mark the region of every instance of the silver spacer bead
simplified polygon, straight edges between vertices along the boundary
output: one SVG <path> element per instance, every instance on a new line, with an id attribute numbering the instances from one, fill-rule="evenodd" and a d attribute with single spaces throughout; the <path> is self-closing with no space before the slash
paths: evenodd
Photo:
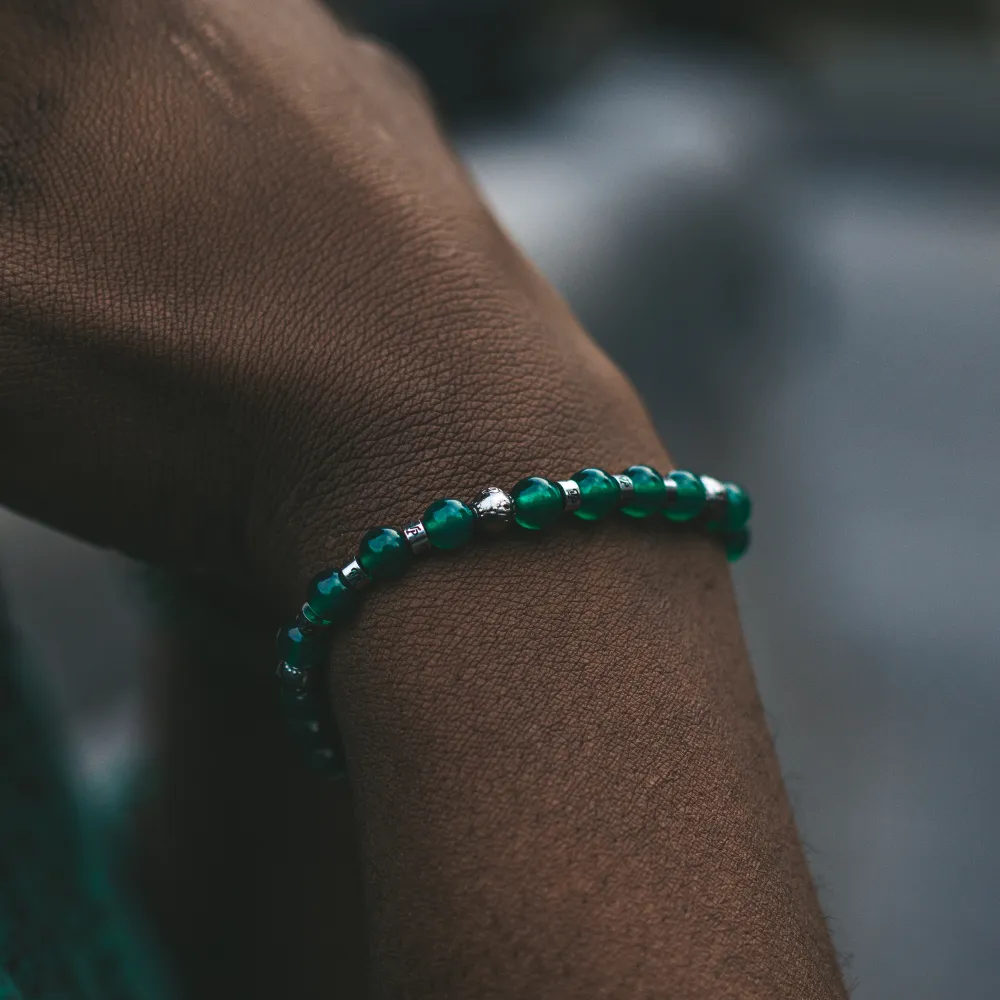
<path id="1" fill-rule="evenodd" d="M 632 479 L 626 475 L 622 474 L 613 476 L 618 484 L 620 492 L 619 499 L 619 506 L 628 506 L 634 496 L 634 485 Z"/>
<path id="2" fill-rule="evenodd" d="M 711 476 L 699 476 L 700 480 L 705 488 L 707 496 L 705 515 L 710 522 L 721 520 L 725 517 L 728 505 L 728 495 L 724 484 Z"/>
<path id="3" fill-rule="evenodd" d="M 504 491 L 495 487 L 488 487 L 481 491 L 472 501 L 470 506 L 476 518 L 477 525 L 485 531 L 492 533 L 497 533 L 507 528 L 512 520 L 513 512 L 513 503 L 511 497 Z"/>
<path id="4" fill-rule="evenodd" d="M 370 585 L 371 581 L 360 565 L 357 559 L 353 560 L 339 571 L 346 584 L 353 590 L 359 591 L 364 589 Z"/>
<path id="5" fill-rule="evenodd" d="M 573 512 L 579 509 L 582 504 L 582 493 L 579 485 L 576 481 L 570 480 L 565 481 L 559 481 L 557 484 L 563 496 L 563 502 L 564 510 L 568 512 Z"/>
<path id="6" fill-rule="evenodd" d="M 308 603 L 303 605 L 296 618 L 295 625 L 304 635 L 311 636 L 319 636 L 329 628 L 328 624 L 313 621 L 306 615 L 305 611 L 308 606 Z"/>
<path id="7" fill-rule="evenodd" d="M 293 666 L 283 661 L 278 665 L 277 675 L 282 684 L 290 691 L 298 693 L 305 693 L 309 685 L 309 675 L 307 671 L 299 667 Z"/>
<path id="8" fill-rule="evenodd" d="M 410 548 L 414 555 L 419 555 L 430 551 L 431 545 L 429 537 L 425 527 L 422 521 L 417 521 L 406 526 L 403 530 L 403 534 Z"/>

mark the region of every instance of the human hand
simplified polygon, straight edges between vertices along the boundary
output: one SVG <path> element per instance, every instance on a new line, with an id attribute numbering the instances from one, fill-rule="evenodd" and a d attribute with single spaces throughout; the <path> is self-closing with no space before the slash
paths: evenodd
<path id="1" fill-rule="evenodd" d="M 0 410 L 1 501 L 60 528 L 146 559 L 225 574 L 281 600 L 333 552 L 348 552 L 357 534 L 376 520 L 405 518 L 435 493 L 466 495 L 488 481 L 504 482 L 540 468 L 568 474 L 581 460 L 619 465 L 663 456 L 633 391 L 498 227 L 437 127 L 420 86 L 401 63 L 373 44 L 349 36 L 312 0 L 197 3 L 111 0 L 47 5 L 23 1 L 0 12 Z"/>

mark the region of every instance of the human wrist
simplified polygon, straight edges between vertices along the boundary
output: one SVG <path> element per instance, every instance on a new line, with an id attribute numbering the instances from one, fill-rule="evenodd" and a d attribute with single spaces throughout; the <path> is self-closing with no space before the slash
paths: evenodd
<path id="1" fill-rule="evenodd" d="M 311 581 L 303 604 L 294 622 L 279 629 L 277 676 L 288 719 L 308 758 L 328 772 L 339 773 L 344 767 L 342 748 L 323 683 L 322 662 L 332 634 L 349 624 L 358 608 L 359 593 L 374 585 L 383 586 L 407 576 L 419 560 L 436 552 L 453 554 L 471 544 L 476 536 L 496 536 L 514 528 L 532 532 L 555 530 L 569 515 L 590 524 L 615 515 L 707 532 L 721 543 L 730 559 L 740 559 L 748 548 L 751 499 L 740 486 L 679 469 L 665 474 L 645 464 L 635 464 L 616 475 L 590 465 L 566 478 L 524 477 L 508 491 L 494 485 L 480 490 L 469 504 L 455 498 L 439 499 L 428 506 L 422 517 L 399 527 L 384 525 L 369 529 L 359 542 L 356 556 L 341 568 L 326 568 Z"/>
<path id="2" fill-rule="evenodd" d="M 269 392 L 287 401 L 278 429 L 262 436 L 256 465 L 268 471 L 259 476 L 247 529 L 259 573 L 285 608 L 299 597 L 312 574 L 353 552 L 362 533 L 377 523 L 403 525 L 419 515 L 431 500 L 449 495 L 467 500 L 487 484 L 510 486 L 525 475 L 541 474 L 564 479 L 583 465 L 596 464 L 619 472 L 639 459 L 667 470 L 673 467 L 630 384 L 577 327 L 555 333 L 534 316 L 520 321 L 520 329 L 504 331 L 512 361 L 505 367 L 483 346 L 494 334 L 463 333 L 458 337 L 427 332 L 411 333 L 378 369 L 338 371 L 293 392 L 290 386 L 274 386 Z M 557 336 L 572 340 L 559 365 L 552 358 L 551 341 Z M 447 368 L 414 359 L 450 357 Z"/>
<path id="3" fill-rule="evenodd" d="M 421 564 L 404 583 L 371 589 L 361 615 L 334 638 L 329 671 L 332 702 L 345 741 L 366 856 L 374 960 L 387 989 L 445 998 L 458 977 L 496 995 L 530 995 L 555 980 L 550 955 L 571 956 L 573 990 L 613 994 L 634 980 L 687 983 L 685 967 L 664 944 L 680 940 L 701 969 L 702 986 L 687 989 L 692 998 L 738 990 L 741 996 L 840 997 L 838 974 L 801 854 L 740 637 L 722 549 L 710 540 L 616 517 L 595 526 L 569 519 L 547 535 L 514 535 Z M 427 399 L 402 402 L 403 422 L 358 418 L 302 480 L 305 516 L 293 525 L 286 563 L 291 612 L 312 572 L 350 560 L 360 534 L 374 523 L 406 524 L 436 496 L 469 497 L 484 484 L 509 485 L 529 473 L 565 478 L 585 464 L 620 471 L 640 458 L 666 471 L 671 465 L 624 381 L 602 395 L 571 364 L 514 395 L 520 405 L 494 408 L 492 421 L 476 422 L 478 411 L 434 387 Z M 559 379 L 571 400 L 584 395 L 593 406 L 561 423 Z M 505 395 L 498 378 L 476 371 L 494 404 Z M 425 449 L 406 449 L 409 426 L 424 429 Z M 763 929 L 780 926 L 782 948 L 761 945 Z M 362 446 L 333 463 L 342 439 Z M 718 960 L 720 936 L 736 964 Z M 578 888 L 596 882 L 605 887 L 596 897 Z M 719 929 L 729 913 L 752 913 Z M 526 932 L 532 940 L 508 950 Z"/>
<path id="4" fill-rule="evenodd" d="M 773 996 L 764 969 L 790 967 L 801 996 L 834 996 L 835 973 L 810 907 L 814 907 L 742 646 L 721 550 L 710 540 L 616 517 L 595 526 L 569 520 L 547 534 L 517 534 L 421 564 L 402 585 L 372 588 L 362 615 L 335 639 L 330 673 L 369 858 L 376 959 L 386 976 L 427 983 L 426 996 L 449 996 L 444 958 L 455 946 L 498 995 L 520 995 L 551 980 L 550 955 L 572 955 L 574 985 L 622 989 L 634 980 L 685 981 L 668 944 L 682 935 L 685 959 L 693 957 L 723 984 L 743 986 L 740 996 Z M 782 954 L 755 943 L 757 923 L 778 922 L 805 941 Z M 487 963 L 525 929 L 533 936 L 517 961 Z M 739 925 L 720 930 L 720 914 L 739 912 L 754 899 L 750 935 Z M 738 965 L 712 967 L 720 937 Z M 596 881 L 604 890 L 591 896 L 584 887 Z M 662 947 L 644 952 L 646 939 Z"/>

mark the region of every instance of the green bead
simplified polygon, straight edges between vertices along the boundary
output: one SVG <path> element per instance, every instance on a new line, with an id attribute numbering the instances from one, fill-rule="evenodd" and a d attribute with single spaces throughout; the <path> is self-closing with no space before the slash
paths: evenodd
<path id="1" fill-rule="evenodd" d="M 302 610 L 304 615 L 311 621 L 326 626 L 346 618 L 356 607 L 356 595 L 346 584 L 338 571 L 327 570 L 317 575 L 310 583 L 306 603 Z"/>
<path id="2" fill-rule="evenodd" d="M 390 527 L 380 527 L 371 530 L 364 535 L 360 544 L 357 558 L 362 568 L 371 580 L 378 582 L 396 579 L 405 574 L 411 559 L 411 551 L 403 535 L 398 531 Z"/>
<path id="3" fill-rule="evenodd" d="M 304 686 L 299 678 L 290 675 L 285 671 L 279 674 L 282 682 L 281 701 L 285 720 L 291 735 L 309 762 L 327 773 L 335 775 L 343 773 L 345 763 L 341 740 L 331 713 L 328 693 L 322 679 L 315 674 L 308 675 L 309 684 Z"/>
<path id="4" fill-rule="evenodd" d="M 727 557 L 730 562 L 736 562 L 742 558 L 747 552 L 750 546 L 751 540 L 751 534 L 749 528 L 745 528 L 739 531 L 727 533 L 721 536 Z"/>
<path id="5" fill-rule="evenodd" d="M 319 685 L 305 692 L 283 691 L 281 699 L 283 713 L 286 723 L 296 737 L 315 747 L 321 746 L 328 742 L 331 724 L 328 695 L 323 686 Z"/>
<path id="6" fill-rule="evenodd" d="M 322 662 L 326 648 L 326 637 L 322 635 L 317 636 L 307 635 L 297 625 L 279 630 L 277 640 L 278 655 L 281 660 L 293 667 L 308 669 Z"/>
<path id="7" fill-rule="evenodd" d="M 563 500 L 562 493 L 556 485 L 542 477 L 532 477 L 521 480 L 514 488 L 512 492 L 515 519 L 519 525 L 530 530 L 539 530 L 553 524 L 563 512 Z"/>
<path id="8" fill-rule="evenodd" d="M 739 485 L 732 483 L 724 483 L 728 500 L 724 528 L 730 532 L 738 532 L 746 526 L 752 513 L 752 502 L 750 497 Z"/>
<path id="9" fill-rule="evenodd" d="M 294 714 L 286 708 L 286 719 L 292 730 L 293 738 L 308 752 L 313 752 L 329 745 L 330 739 L 329 726 L 325 724 L 325 720 L 322 713 L 322 706 L 316 704 L 316 699 L 311 699 L 312 703 L 303 705 L 298 713 Z"/>
<path id="10" fill-rule="evenodd" d="M 584 520 L 593 521 L 604 517 L 616 509 L 620 501 L 620 489 L 616 480 L 601 469 L 589 468 L 576 473 L 573 478 L 580 487 L 581 497 L 581 505 L 574 515 Z"/>
<path id="11" fill-rule="evenodd" d="M 303 720 L 307 720 L 317 715 L 318 693 L 312 690 L 298 690 L 283 688 L 281 695 L 282 710 L 287 723 L 294 725 L 298 724 Z"/>
<path id="12" fill-rule="evenodd" d="M 657 471 L 647 466 L 632 466 L 623 473 L 633 481 L 634 495 L 622 510 L 626 515 L 637 518 L 645 518 L 662 510 L 667 499 L 667 489 L 663 479 Z"/>
<path id="13" fill-rule="evenodd" d="M 328 740 L 326 744 L 307 754 L 307 761 L 312 770 L 329 778 L 346 778 L 346 761 L 339 745 L 335 746 L 330 745 Z"/>
<path id="14" fill-rule="evenodd" d="M 698 516 L 705 506 L 707 497 L 705 488 L 699 477 L 688 471 L 674 471 L 667 478 L 675 485 L 670 489 L 665 514 L 670 520 L 677 522 L 687 522 Z"/>
<path id="15" fill-rule="evenodd" d="M 470 508 L 460 501 L 452 499 L 443 499 L 435 502 L 428 507 L 422 518 L 424 526 L 431 544 L 435 548 L 443 550 L 454 550 L 466 544 L 473 538 L 474 516 Z"/>

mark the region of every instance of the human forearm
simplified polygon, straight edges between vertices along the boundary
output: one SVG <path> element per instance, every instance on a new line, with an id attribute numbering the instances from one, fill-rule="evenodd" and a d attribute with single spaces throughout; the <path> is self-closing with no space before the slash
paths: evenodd
<path id="1" fill-rule="evenodd" d="M 673 536 L 650 525 L 566 526 L 548 537 L 514 538 L 420 566 L 404 584 L 373 593 L 358 624 L 334 648 L 334 692 L 350 755 L 365 856 L 375 975 L 384 995 L 461 996 L 825 998 L 843 996 L 843 988 L 793 825 L 740 635 L 724 559 L 710 542 Z"/>

